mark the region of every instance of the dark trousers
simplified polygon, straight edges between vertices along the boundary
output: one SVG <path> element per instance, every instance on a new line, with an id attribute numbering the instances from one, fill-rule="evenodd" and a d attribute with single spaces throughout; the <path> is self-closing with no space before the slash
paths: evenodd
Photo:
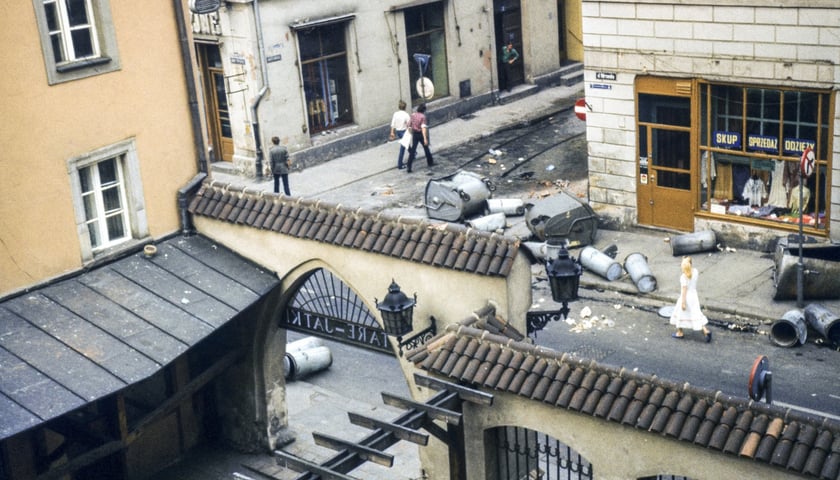
<path id="1" fill-rule="evenodd" d="M 279 193 L 279 184 L 282 177 L 283 188 L 284 186 L 284 192 L 286 196 L 291 196 L 290 192 L 288 178 L 288 174 L 274 174 L 274 193 Z"/>
<path id="2" fill-rule="evenodd" d="M 511 73 L 514 65 L 507 63 L 499 62 L 499 91 L 505 90 L 510 91 L 511 87 L 510 83 Z"/>
<path id="3" fill-rule="evenodd" d="M 433 166 L 434 164 L 433 158 L 428 145 L 423 143 L 423 136 L 422 132 L 414 132 L 411 145 L 409 148 L 409 153 L 407 161 L 407 168 L 408 172 L 411 172 L 413 162 L 416 156 L 416 152 L 418 144 L 422 145 L 424 150 L 428 166 Z"/>

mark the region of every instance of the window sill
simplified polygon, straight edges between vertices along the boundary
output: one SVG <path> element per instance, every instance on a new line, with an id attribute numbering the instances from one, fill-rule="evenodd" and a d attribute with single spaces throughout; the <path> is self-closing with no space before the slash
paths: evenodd
<path id="1" fill-rule="evenodd" d="M 152 238 L 148 236 L 142 239 L 129 239 L 124 242 L 95 252 L 91 258 L 84 262 L 84 268 L 90 268 L 97 267 L 111 262 L 117 259 L 136 253 L 141 252 L 146 244 L 152 242 Z"/>
<path id="2" fill-rule="evenodd" d="M 106 64 L 111 62 L 111 58 L 106 56 L 91 58 L 67 63 L 56 65 L 55 69 L 59 73 L 66 73 L 76 71 L 101 65 Z"/>

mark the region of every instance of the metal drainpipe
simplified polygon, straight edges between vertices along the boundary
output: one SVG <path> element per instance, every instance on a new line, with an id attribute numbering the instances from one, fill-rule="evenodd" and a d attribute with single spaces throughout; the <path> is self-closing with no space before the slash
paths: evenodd
<path id="1" fill-rule="evenodd" d="M 173 5 L 175 12 L 178 29 L 179 40 L 182 64 L 185 75 L 192 129 L 193 133 L 193 139 L 197 154 L 198 172 L 208 172 L 207 158 L 205 154 L 205 141 L 204 141 L 196 89 L 195 84 L 195 78 L 191 56 L 191 46 L 189 43 L 186 27 L 186 17 L 181 0 L 173 0 Z"/>
<path id="2" fill-rule="evenodd" d="M 172 0 L 178 27 L 179 41 L 182 63 L 185 75 L 194 145 L 197 153 L 197 163 L 198 173 L 183 187 L 177 193 L 177 207 L 179 212 L 182 235 L 190 236 L 194 233 L 194 229 L 191 217 L 188 212 L 189 200 L 207 176 L 208 168 L 205 152 L 205 141 L 203 133 L 195 83 L 196 81 L 191 58 L 191 48 L 186 28 L 186 17 L 181 0 Z"/>
<path id="3" fill-rule="evenodd" d="M 260 133 L 258 109 L 261 102 L 269 88 L 267 72 L 267 64 L 264 53 L 264 43 L 259 6 L 258 0 L 252 0 L 255 20 L 255 27 L 257 35 L 258 49 L 258 54 L 260 62 L 262 86 L 253 102 L 251 107 L 252 121 L 252 128 L 254 137 L 256 152 L 255 166 L 257 178 L 263 178 L 263 151 Z"/>
<path id="4" fill-rule="evenodd" d="M 205 172 L 201 172 L 196 175 L 184 186 L 178 190 L 177 199 L 179 213 L 180 215 L 182 235 L 186 237 L 192 236 L 196 231 L 192 222 L 192 218 L 188 211 L 189 204 L 191 199 L 200 188 L 207 176 Z"/>

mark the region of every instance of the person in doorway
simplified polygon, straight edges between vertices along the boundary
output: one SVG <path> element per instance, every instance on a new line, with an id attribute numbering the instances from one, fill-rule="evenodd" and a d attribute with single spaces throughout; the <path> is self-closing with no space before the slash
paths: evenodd
<path id="1" fill-rule="evenodd" d="M 707 328 L 708 319 L 701 311 L 697 290 L 698 274 L 697 268 L 693 268 L 691 257 L 683 256 L 681 263 L 681 273 L 680 280 L 681 292 L 670 318 L 670 324 L 676 326 L 676 332 L 672 333 L 672 337 L 678 339 L 684 339 L 684 328 L 703 331 L 705 342 L 710 343 L 713 333 Z"/>
<path id="2" fill-rule="evenodd" d="M 412 141 L 409 149 L 409 153 L 407 163 L 407 172 L 411 174 L 413 162 L 416 156 L 416 152 L 418 144 L 422 144 L 426 158 L 427 164 L 430 167 L 434 165 L 433 158 L 429 148 L 429 137 L 427 121 L 425 114 L 426 110 L 426 105 L 422 102 L 417 108 L 415 112 L 411 114 L 408 126 L 408 130 L 412 133 Z"/>
<path id="3" fill-rule="evenodd" d="M 393 114 L 390 126 L 390 131 L 389 140 L 393 141 L 398 139 L 402 139 L 408 127 L 410 116 L 406 111 L 407 104 L 401 100 L 398 106 L 398 110 Z M 405 167 L 403 160 L 406 148 L 404 147 L 402 142 L 400 143 L 397 166 L 398 169 L 404 169 Z"/>
<path id="4" fill-rule="evenodd" d="M 513 46 L 512 42 L 510 41 L 502 48 L 500 71 L 500 90 L 505 90 L 509 92 L 511 91 L 510 78 L 511 78 L 512 66 L 519 60 L 519 53 Z"/>
<path id="5" fill-rule="evenodd" d="M 279 185 L 281 178 L 283 185 L 285 196 L 290 196 L 290 191 L 288 178 L 289 170 L 291 166 L 287 148 L 280 144 L 280 138 L 276 136 L 271 138 L 272 145 L 269 151 L 271 169 L 274 179 L 274 193 L 279 193 Z"/>

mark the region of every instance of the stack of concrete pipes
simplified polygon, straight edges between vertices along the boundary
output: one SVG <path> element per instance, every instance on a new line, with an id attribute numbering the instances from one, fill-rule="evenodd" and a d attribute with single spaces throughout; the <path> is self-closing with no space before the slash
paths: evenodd
<path id="1" fill-rule="evenodd" d="M 610 281 L 618 280 L 626 270 L 633 282 L 641 293 L 649 293 L 655 290 L 657 286 L 657 282 L 647 262 L 647 257 L 640 253 L 635 252 L 628 255 L 625 259 L 623 268 L 611 255 L 588 245 L 581 250 L 579 261 L 583 267 Z M 613 245 L 604 250 L 614 255 L 618 251 Z"/>
<path id="2" fill-rule="evenodd" d="M 802 310 L 796 309 L 788 311 L 778 320 L 771 324 L 770 339 L 773 344 L 782 347 L 791 347 L 804 344 L 808 339 L 808 326 L 825 341 L 829 342 L 836 346 L 840 346 L 840 318 L 821 304 L 809 304 Z"/>
<path id="3" fill-rule="evenodd" d="M 285 378 L 288 380 L 295 380 L 330 367 L 332 363 L 332 359 L 331 352 L 328 347 L 323 344 L 323 340 L 316 337 L 307 337 L 287 344 L 284 358 Z"/>
<path id="4" fill-rule="evenodd" d="M 477 230 L 494 232 L 493 231 L 505 229 L 507 216 L 521 216 L 525 214 L 525 207 L 524 202 L 520 199 L 487 199 L 485 211 L 486 215 L 468 220 L 467 225 Z"/>

